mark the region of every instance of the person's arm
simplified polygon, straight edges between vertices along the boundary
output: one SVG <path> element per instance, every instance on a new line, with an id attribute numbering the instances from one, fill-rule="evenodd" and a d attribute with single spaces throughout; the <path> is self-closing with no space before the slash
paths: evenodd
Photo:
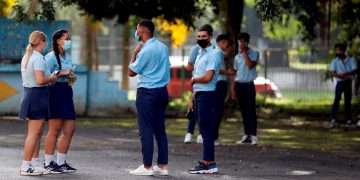
<path id="1" fill-rule="evenodd" d="M 215 71 L 213 70 L 209 70 L 207 71 L 206 71 L 205 75 L 199 77 L 193 78 L 191 80 L 192 84 L 199 83 L 204 84 L 208 83 L 213 79 Z"/>
<path id="2" fill-rule="evenodd" d="M 192 48 L 189 56 L 189 60 L 187 65 L 186 68 L 187 71 L 193 71 L 195 62 L 199 51 L 199 47 L 197 46 L 196 46 Z"/>
<path id="3" fill-rule="evenodd" d="M 144 44 L 140 43 L 138 44 L 137 44 L 135 48 L 132 56 L 130 61 L 130 65 L 128 71 L 128 76 L 133 77 L 137 75 L 138 73 L 134 70 L 131 68 L 135 68 L 136 64 L 140 63 L 139 62 L 135 63 L 136 62 L 138 58 L 137 57 L 143 45 Z"/>
<path id="4" fill-rule="evenodd" d="M 257 64 L 257 56 L 256 59 L 250 59 L 249 54 L 248 56 L 248 51 L 249 49 L 245 50 L 244 50 L 242 54 L 243 58 L 245 62 L 245 63 L 249 68 L 250 69 L 254 68 Z"/>
<path id="5" fill-rule="evenodd" d="M 57 79 L 55 75 L 52 75 L 48 77 L 46 76 L 43 70 L 35 70 L 35 78 L 38 85 L 45 85 L 53 82 L 57 80 L 55 79 Z"/>

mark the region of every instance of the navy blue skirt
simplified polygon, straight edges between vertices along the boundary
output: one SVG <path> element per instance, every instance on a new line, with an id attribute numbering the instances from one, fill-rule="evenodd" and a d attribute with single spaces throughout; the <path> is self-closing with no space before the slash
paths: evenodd
<path id="1" fill-rule="evenodd" d="M 50 92 L 49 111 L 50 109 L 49 119 L 56 119 L 71 120 L 75 120 L 76 117 L 73 99 L 73 91 L 71 86 L 66 82 L 56 82 L 55 84 L 49 87 Z"/>
<path id="2" fill-rule="evenodd" d="M 48 87 L 38 87 L 28 88 L 24 87 L 24 92 L 23 97 L 21 103 L 19 115 L 20 119 L 27 120 L 27 119 L 36 120 L 47 120 L 49 115 L 49 91 Z"/>

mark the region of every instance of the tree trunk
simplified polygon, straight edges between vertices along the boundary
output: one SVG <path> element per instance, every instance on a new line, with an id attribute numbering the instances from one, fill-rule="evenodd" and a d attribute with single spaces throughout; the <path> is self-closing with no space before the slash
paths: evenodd
<path id="1" fill-rule="evenodd" d="M 122 89 L 125 90 L 129 90 L 129 78 L 127 72 L 128 74 L 128 68 L 130 57 L 130 26 L 129 22 L 128 22 L 123 25 L 122 37 L 122 50 L 123 54 L 122 59 Z"/>
<path id="2" fill-rule="evenodd" d="M 84 33 L 80 34 L 82 35 L 81 52 L 81 62 L 82 64 L 86 64 L 90 71 L 91 70 L 98 70 L 98 66 L 97 47 L 96 33 L 97 29 L 96 26 L 90 17 L 86 16 L 88 17 L 85 17 L 84 28 Z"/>

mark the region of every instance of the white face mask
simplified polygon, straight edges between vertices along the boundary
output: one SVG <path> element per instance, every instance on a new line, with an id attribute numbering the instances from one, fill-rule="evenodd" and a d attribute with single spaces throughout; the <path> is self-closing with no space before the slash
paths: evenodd
<path id="1" fill-rule="evenodd" d="M 64 50 L 69 50 L 71 47 L 71 40 L 65 40 L 64 43 Z"/>

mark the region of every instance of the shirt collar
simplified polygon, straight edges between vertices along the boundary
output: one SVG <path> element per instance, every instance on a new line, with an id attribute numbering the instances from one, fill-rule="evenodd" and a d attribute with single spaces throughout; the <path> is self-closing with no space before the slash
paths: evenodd
<path id="1" fill-rule="evenodd" d="M 144 46 L 145 46 L 149 44 L 150 44 L 155 41 L 155 38 L 153 37 L 149 39 L 144 43 L 143 47 Z"/>
<path id="2" fill-rule="evenodd" d="M 33 50 L 33 54 L 39 56 L 43 56 L 41 53 L 35 50 Z"/>

